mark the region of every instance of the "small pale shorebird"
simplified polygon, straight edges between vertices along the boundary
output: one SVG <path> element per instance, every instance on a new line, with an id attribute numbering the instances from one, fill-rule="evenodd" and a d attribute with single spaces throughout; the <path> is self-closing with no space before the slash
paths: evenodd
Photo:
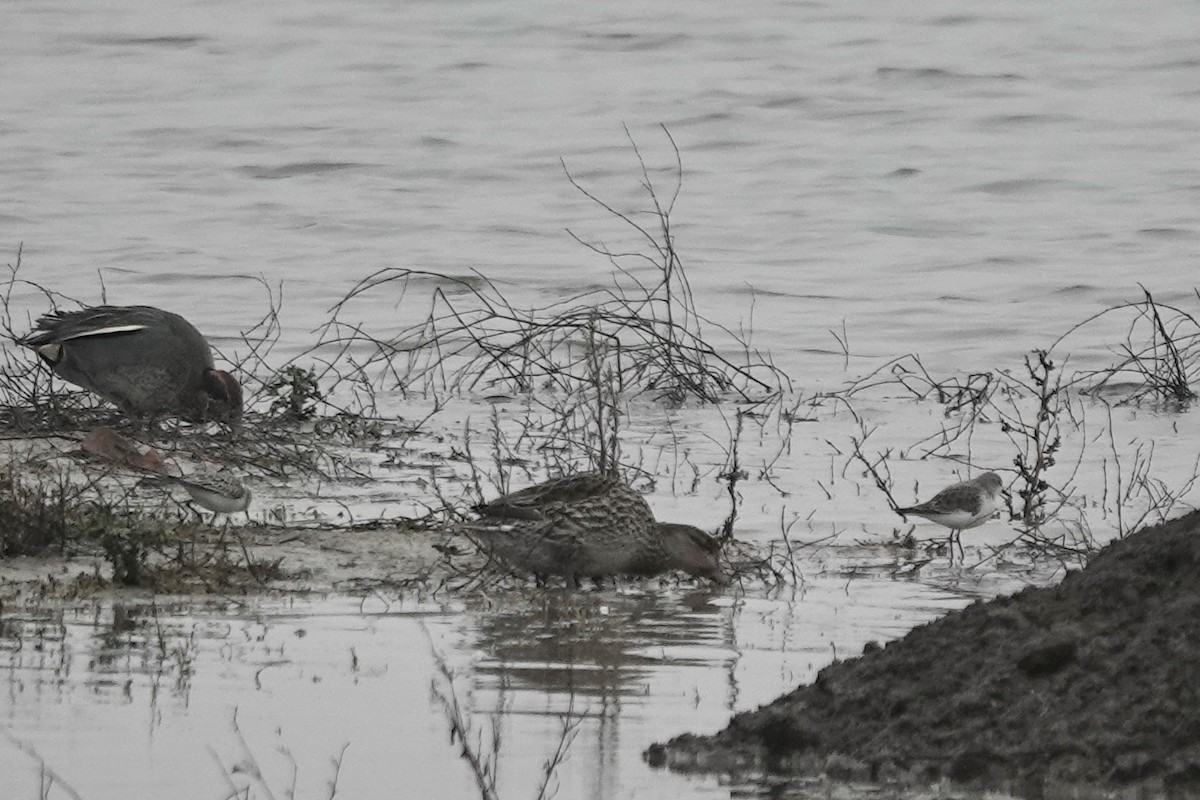
<path id="1" fill-rule="evenodd" d="M 34 350 L 56 375 L 115 404 L 127 415 L 152 421 L 159 416 L 178 416 L 196 422 L 214 420 L 233 424 L 241 419 L 243 396 L 240 385 L 228 372 L 215 368 L 210 346 L 196 328 L 179 315 L 149 306 L 100 306 L 71 311 L 54 311 L 39 318 L 34 329 L 18 343 Z"/>
<path id="2" fill-rule="evenodd" d="M 675 569 L 722 584 L 728 583 L 718 564 L 719 541 L 691 525 L 657 522 L 644 498 L 617 477 L 588 473 L 545 482 L 504 496 L 474 508 L 480 519 L 464 526 L 469 537 L 485 553 L 496 558 L 513 569 L 539 576 L 562 575 L 570 587 L 585 577 L 598 578 L 610 575 L 652 576 Z"/>
<path id="3" fill-rule="evenodd" d="M 251 498 L 251 491 L 238 479 L 225 469 L 210 473 L 200 473 L 184 476 L 163 475 L 145 479 L 150 482 L 175 484 L 180 486 L 186 490 L 195 504 L 214 512 L 213 522 L 219 514 L 231 514 L 247 511 Z"/>
<path id="4" fill-rule="evenodd" d="M 973 479 L 952 485 L 938 492 L 932 499 L 912 507 L 895 509 L 902 516 L 913 514 L 949 528 L 951 532 L 949 542 L 951 559 L 953 559 L 953 547 L 957 544 L 960 555 L 964 555 L 960 537 L 961 531 L 981 525 L 999 509 L 999 498 L 1003 484 L 999 475 L 993 472 L 986 472 Z"/>

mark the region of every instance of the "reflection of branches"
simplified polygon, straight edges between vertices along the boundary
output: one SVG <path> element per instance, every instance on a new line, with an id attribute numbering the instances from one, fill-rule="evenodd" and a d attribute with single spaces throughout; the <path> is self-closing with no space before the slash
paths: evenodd
<path id="1" fill-rule="evenodd" d="M 1064 569 L 1082 566 L 1088 557 L 1097 549 L 1094 538 L 1087 527 L 1086 520 L 1081 514 L 1079 521 L 1071 523 L 1064 522 L 1060 530 L 1056 534 L 1043 527 L 1035 531 L 1023 529 L 1010 539 L 999 545 L 983 545 L 990 553 L 966 569 L 974 570 L 998 558 L 1000 554 L 1018 545 L 1023 547 L 1037 558 L 1057 559 Z"/>
<path id="2" fill-rule="evenodd" d="M 10 743 L 24 754 L 38 762 L 41 774 L 41 784 L 38 797 L 43 798 L 49 797 L 51 789 L 56 785 L 73 800 L 82 800 L 81 795 L 54 770 L 46 762 L 32 745 L 16 737 L 6 728 L 0 728 L 0 732 Z"/>
<path id="3" fill-rule="evenodd" d="M 489 744 L 485 747 L 481 733 L 476 733 L 466 711 L 461 706 L 454 684 L 454 674 L 442 656 L 435 651 L 434 656 L 435 665 L 443 682 L 441 687 L 435 681 L 432 691 L 442 707 L 450 727 L 451 743 L 460 743 L 460 754 L 469 765 L 482 800 L 498 800 L 496 785 L 499 755 L 502 743 L 502 733 L 497 716 L 493 715 L 491 722 L 491 736 Z"/>
<path id="4" fill-rule="evenodd" d="M 502 695 L 496 709 L 490 716 L 490 738 L 485 742 L 482 732 L 475 732 L 468 712 L 460 703 L 454 684 L 456 676 L 441 654 L 437 652 L 427 629 L 423 626 L 441 682 L 435 680 L 432 688 L 434 696 L 441 705 L 450 726 L 451 742 L 461 744 L 460 754 L 469 765 L 482 800 L 498 800 L 497 782 L 502 739 L 501 716 L 509 710 Z M 584 715 L 576 712 L 572 693 L 567 711 L 560 715 L 561 731 L 554 750 L 544 763 L 537 796 L 538 800 L 546 800 L 554 794 L 551 788 L 558 768 L 565 760 L 577 734 Z"/>
<path id="5" fill-rule="evenodd" d="M 232 768 L 226 768 L 212 747 L 208 748 L 211 756 L 221 770 L 229 791 L 225 799 L 240 798 L 246 800 L 252 797 L 251 790 L 255 787 L 268 800 L 274 800 L 275 794 L 266 780 L 257 758 L 244 737 L 237 720 L 237 708 L 233 714 L 233 727 L 241 752 L 241 756 Z M 333 773 L 328 782 L 328 800 L 333 800 L 337 793 L 337 785 L 344 756 L 349 743 L 342 746 L 337 755 L 330 758 Z M 282 788 L 283 796 L 295 799 L 299 768 L 289 749 L 284 745 L 277 750 L 288 759 L 291 767 L 291 785 Z M 251 781 L 250 785 L 239 786 L 243 781 L 234 781 L 235 775 L 248 777 Z"/>
<path id="6" fill-rule="evenodd" d="M 560 727 L 560 734 L 553 753 L 543 764 L 542 777 L 535 800 L 547 800 L 556 794 L 557 788 L 551 791 L 551 785 L 556 773 L 557 769 L 566 759 L 568 752 L 578 733 L 583 716 L 575 713 L 575 697 L 573 692 L 570 697 L 568 708 L 566 712 L 559 715 Z"/>

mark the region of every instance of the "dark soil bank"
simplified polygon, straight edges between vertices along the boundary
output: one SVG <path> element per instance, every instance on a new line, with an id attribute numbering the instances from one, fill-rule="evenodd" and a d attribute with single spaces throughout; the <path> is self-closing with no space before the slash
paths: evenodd
<path id="1" fill-rule="evenodd" d="M 1200 796 L 1200 511 L 1138 533 L 1105 548 L 1084 570 L 1071 573 L 1055 588 L 1031 588 L 1014 595 L 976 604 L 916 629 L 883 647 L 868 646 L 861 657 L 829 665 L 815 680 L 766 706 L 734 717 L 726 729 L 708 738 L 688 734 L 650 748 L 645 757 L 653 764 L 686 771 L 820 773 L 839 779 L 928 781 L 946 778 L 981 787 L 998 787 L 1029 797 L 1089 794 L 1090 789 L 1138 795 L 1146 791 L 1174 796 Z"/>

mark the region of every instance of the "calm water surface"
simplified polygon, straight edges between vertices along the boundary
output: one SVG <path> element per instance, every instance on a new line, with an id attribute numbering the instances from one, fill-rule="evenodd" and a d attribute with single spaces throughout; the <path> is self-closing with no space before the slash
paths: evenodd
<path id="1" fill-rule="evenodd" d="M 500 731 L 500 797 L 534 797 L 543 767 L 561 734 L 564 715 L 578 722 L 567 760 L 555 773 L 564 797 L 653 797 L 684 790 L 699 797 L 729 796 L 714 779 L 683 779 L 645 767 L 639 753 L 653 741 L 688 728 L 716 730 L 735 712 L 769 701 L 780 688 L 808 680 L 835 654 L 856 654 L 867 641 L 898 637 L 910 626 L 965 603 L 964 596 L 911 583 L 825 579 L 783 602 L 676 593 L 578 593 L 509 598 L 489 609 L 404 600 L 332 598 L 318 601 L 108 603 L 26 612 L 6 610 L 0 637 L 3 672 L 0 761 L 7 798 L 37 797 L 44 764 L 58 785 L 49 796 L 69 796 L 68 787 L 89 798 L 155 797 L 206 798 L 226 796 L 228 785 L 250 788 L 250 796 L 325 797 L 332 780 L 341 797 L 472 796 L 472 779 L 450 740 L 446 712 L 433 693 L 450 691 L 435 662 L 441 658 L 452 675 L 455 695 L 483 735 L 486 755 L 494 716 Z"/>
<path id="2" fill-rule="evenodd" d="M 672 194 L 670 129 L 684 164 L 673 229 L 702 313 L 724 325 L 743 326 L 806 393 L 833 389 L 903 353 L 916 353 L 937 376 L 1020 366 L 1022 355 L 1104 308 L 1140 298 L 1139 282 L 1161 301 L 1193 306 L 1200 238 L 1200 93 L 1196 88 L 1200 9 L 1188 3 L 1006 3 L 995 6 L 758 0 L 742 3 L 356 2 L 95 4 L 35 0 L 8 6 L 0 32 L 0 250 L 10 262 L 23 242 L 23 277 L 85 301 L 146 302 L 185 312 L 227 352 L 268 307 L 267 285 L 282 290 L 280 360 L 307 349 L 332 304 L 368 273 L 386 266 L 491 276 L 516 303 L 538 304 L 611 281 L 611 266 L 566 233 L 621 249 L 641 244 L 571 186 L 562 167 L 615 207 L 634 214 L 648 207 L 627 126 L 664 197 Z M 398 598 L 254 604 L 5 608 L 0 623 L 0 779 L 3 797 L 38 797 L 38 755 L 84 797 L 226 797 L 226 778 L 248 781 L 239 731 L 280 797 L 296 761 L 298 797 L 321 797 L 344 745 L 338 789 L 352 797 L 472 795 L 473 788 L 430 689 L 442 656 L 477 727 L 500 708 L 502 796 L 530 798 L 568 708 L 585 716 L 560 778 L 562 797 L 730 796 L 731 788 L 650 772 L 637 755 L 649 743 L 685 729 L 705 731 L 807 679 L 822 665 L 978 597 L 1050 577 L 1005 567 L 965 575 L 933 565 L 914 579 L 896 576 L 884 549 L 896 521 L 874 489 L 846 465 L 849 440 L 870 429 L 873 450 L 894 449 L 893 470 L 905 500 L 955 477 L 953 464 L 923 459 L 916 443 L 946 425 L 944 408 L 883 391 L 848 413 L 823 412 L 795 429 L 784 454 L 773 431 L 747 436 L 742 456 L 751 466 L 771 463 L 781 492 L 759 480 L 746 483 L 739 536 L 766 541 L 791 521 L 800 540 L 826 543 L 804 554 L 805 588 L 793 597 L 626 592 L 446 606 Z M 1113 461 L 1153 444 L 1153 474 L 1176 487 L 1194 470 L 1193 411 L 1107 410 L 1084 403 L 1090 424 L 1061 460 L 1079 464 L 1075 498 L 1097 536 L 1116 531 Z M 664 477 L 650 499 L 658 514 L 712 526 L 728 510 L 713 475 L 723 462 L 728 420 L 718 409 L 645 409 L 630 419 L 630 447 L 675 476 L 694 463 L 706 478 L 694 492 Z M 1107 363 L 1130 323 L 1127 317 L 1085 327 L 1064 345 L 1074 369 Z M 369 331 L 391 332 L 408 320 L 395 295 L 379 293 L 352 308 Z M 991 425 L 958 453 L 976 465 L 1011 465 L 1013 444 Z M 323 489 L 363 513 L 420 501 L 409 489 L 347 498 Z M 322 501 L 306 488 L 256 485 L 256 495 L 304 510 Z M 17 326 L 46 308 L 43 298 L 18 289 L 11 306 Z M 971 541 L 998 545 L 1015 535 L 998 521 Z"/>

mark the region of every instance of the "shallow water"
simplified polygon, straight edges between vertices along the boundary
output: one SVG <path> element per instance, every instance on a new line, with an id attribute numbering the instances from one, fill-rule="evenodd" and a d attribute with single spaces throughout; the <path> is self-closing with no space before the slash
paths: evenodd
<path id="1" fill-rule="evenodd" d="M 517 306 L 570 296 L 611 281 L 611 266 L 565 231 L 616 249 L 642 246 L 629 232 L 574 189 L 562 168 L 623 212 L 647 208 L 626 124 L 662 196 L 669 198 L 676 141 L 684 167 L 672 228 L 701 312 L 719 323 L 753 330 L 753 342 L 796 380 L 798 392 L 832 391 L 897 356 L 914 352 L 937 378 L 993 369 L 1021 370 L 1021 358 L 1104 308 L 1141 299 L 1140 282 L 1166 302 L 1195 311 L 1194 267 L 1200 254 L 1200 95 L 1194 87 L 1198 9 L 1180 4 L 290 2 L 282 6 L 173 0 L 86 6 L 56 0 L 25 2 L 0 27 L 0 250 L 12 262 L 23 243 L 22 277 L 88 302 L 148 303 L 186 312 L 231 357 L 245 356 L 237 336 L 266 313 L 269 287 L 282 290 L 279 361 L 308 349 L 314 330 L 357 281 L 381 267 L 467 275 L 474 269 L 499 282 Z M 646 769 L 638 756 L 652 742 L 683 730 L 713 730 L 866 643 L 900 634 L 972 598 L 1054 578 L 1055 567 L 989 559 L 982 568 L 951 570 L 942 559 L 911 574 L 906 555 L 880 546 L 893 538 L 897 519 L 848 455 L 854 438 L 871 454 L 889 451 L 899 500 L 925 496 L 966 470 L 925 454 L 954 418 L 893 386 L 813 411 L 811 421 L 745 432 L 739 454 L 753 477 L 742 484 L 738 536 L 759 542 L 790 534 L 804 544 L 802 593 L 784 600 L 760 590 L 695 597 L 670 592 L 508 600 L 494 608 L 335 598 L 146 608 L 99 601 L 93 608 L 2 609 L 3 796 L 37 797 L 37 764 L 13 740 L 32 745 L 83 797 L 222 796 L 225 773 L 241 759 L 233 716 L 279 795 L 290 770 L 276 755 L 285 746 L 300 766 L 297 797 L 317 796 L 347 742 L 338 787 L 358 797 L 422 782 L 426 795 L 470 796 L 474 789 L 430 694 L 435 651 L 458 673 L 476 726 L 503 712 L 501 788 L 528 797 L 570 706 L 568 684 L 585 712 L 559 796 L 634 797 L 683 792 L 728 797 L 732 789 Z M 1068 521 L 1102 539 L 1128 527 L 1149 500 L 1117 497 L 1139 463 L 1171 491 L 1195 474 L 1194 409 L 1109 408 L 1084 400 L 1074 409 L 1086 424 L 1071 430 L 1052 479 L 1068 483 L 1076 515 Z M 634 404 L 625 454 L 660 475 L 650 503 L 663 516 L 713 527 L 729 510 L 716 475 L 725 464 L 733 411 Z M 417 514 L 429 498 L 424 469 L 388 465 L 380 453 L 356 454 L 373 481 L 317 487 L 255 482 L 256 514 Z M 1085 326 L 1059 346 L 1058 361 L 1082 370 L 1110 363 L 1132 319 L 1117 315 Z M 998 425 L 984 425 L 938 454 L 1001 470 L 1012 464 L 1014 444 Z M 380 291 L 353 306 L 352 320 L 383 334 L 405 324 L 397 295 Z M 467 419 L 482 429 L 492 406 L 451 403 L 434 427 L 447 435 L 435 457 L 461 442 Z M 999 521 L 970 532 L 969 564 L 1016 535 Z M 13 293 L 14 326 L 47 308 L 38 292 Z M 382 403 L 419 419 L 422 400 L 385 390 Z"/>
<path id="2" fill-rule="evenodd" d="M 348 797 L 472 795 L 468 767 L 450 744 L 446 711 L 430 690 L 449 691 L 434 659 L 445 659 L 458 700 L 486 732 L 493 712 L 500 709 L 500 797 L 535 796 L 543 765 L 561 734 L 564 714 L 577 723 L 567 759 L 553 775 L 564 797 L 637 797 L 676 792 L 683 783 L 697 797 L 729 795 L 715 780 L 684 780 L 643 765 L 639 753 L 652 742 L 687 728 L 714 730 L 734 711 L 752 708 L 812 674 L 835 653 L 852 654 L 870 639 L 888 639 L 966 599 L 911 582 L 827 580 L 814 583 L 786 601 L 724 598 L 700 592 L 554 592 L 461 606 L 411 600 L 332 597 L 315 600 L 109 602 L 26 611 L 6 609 L 0 640 L 4 681 L 0 765 L 7 797 L 37 797 L 44 764 L 58 782 L 89 798 L 142 796 L 217 797 L 231 784 L 250 788 L 252 797 L 280 796 L 294 782 L 297 797 L 325 796 L 329 780 Z M 490 752 L 490 733 L 474 745 Z"/>
<path id="3" fill-rule="evenodd" d="M 213 334 L 231 335 L 258 319 L 267 298 L 251 279 L 285 283 L 285 347 L 300 349 L 332 300 L 373 269 L 394 265 L 457 274 L 476 269 L 513 287 L 574 289 L 606 280 L 610 267 L 569 239 L 564 228 L 616 244 L 619 229 L 568 184 L 559 159 L 600 196 L 622 207 L 643 208 L 636 160 L 620 126 L 627 124 L 652 168 L 670 168 L 674 159 L 656 125 L 666 124 L 680 147 L 686 177 L 675 212 L 677 242 L 705 311 L 726 324 L 747 318 L 753 289 L 758 343 L 795 374 L 824 386 L 840 361 L 815 359 L 812 348 L 838 351 L 828 332 L 846 320 L 854 356 L 873 359 L 916 351 L 941 370 L 1003 365 L 1095 311 L 1134 298 L 1139 280 L 1168 301 L 1190 293 L 1198 236 L 1200 102 L 1192 82 L 1194 8 L 1165 2 L 1135 9 L 1116 4 L 1015 4 L 965 13 L 953 2 L 906 10 L 870 3 L 756 3 L 736 11 L 712 2 L 677 10 L 624 1 L 583 8 L 544 3 L 384 3 L 362 0 L 331 9 L 315 2 L 260 9 L 229 2 L 86 8 L 55 2 L 24 4 L 0 33 L 7 56 L 0 104 L 12 110 L 0 131 L 7 152 L 0 226 L 10 257 L 24 241 L 27 277 L 95 302 L 99 269 L 112 299 L 185 307 Z"/>

